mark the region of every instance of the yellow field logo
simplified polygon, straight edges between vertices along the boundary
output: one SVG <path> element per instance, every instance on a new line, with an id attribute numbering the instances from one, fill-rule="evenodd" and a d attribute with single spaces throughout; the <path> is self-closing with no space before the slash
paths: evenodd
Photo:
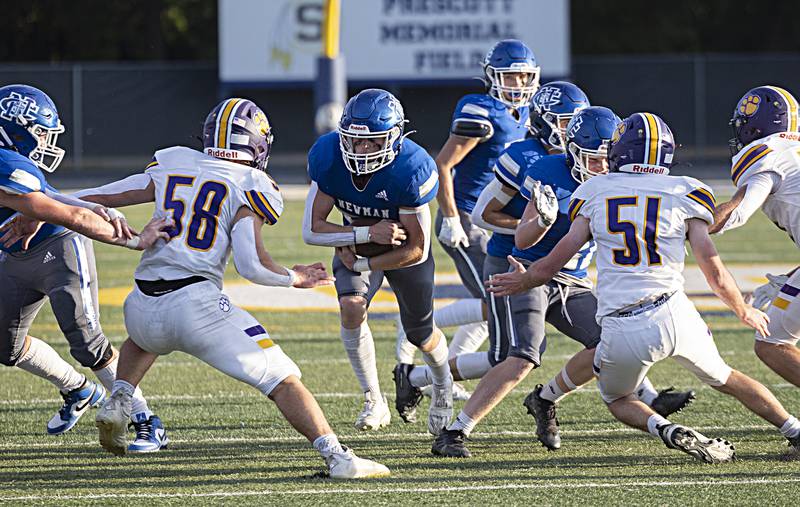
<path id="1" fill-rule="evenodd" d="M 760 96 L 754 95 L 748 95 L 740 101 L 738 107 L 738 111 L 742 114 L 749 117 L 756 113 L 759 107 L 761 100 Z"/>

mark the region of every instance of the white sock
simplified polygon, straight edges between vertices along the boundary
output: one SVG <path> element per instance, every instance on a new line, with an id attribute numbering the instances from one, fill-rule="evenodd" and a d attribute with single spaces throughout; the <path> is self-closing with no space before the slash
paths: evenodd
<path id="1" fill-rule="evenodd" d="M 453 337 L 448 346 L 449 356 L 451 358 L 464 354 L 472 353 L 478 350 L 482 344 L 488 337 L 488 322 L 484 321 L 465 325 L 459 327 Z"/>
<path id="2" fill-rule="evenodd" d="M 556 403 L 558 402 L 570 393 L 579 388 L 570 378 L 567 373 L 566 368 L 564 368 L 544 386 L 540 395 L 543 399 Z M 567 387 L 567 389 L 562 389 L 558 384 L 557 379 L 560 374 L 562 380 Z"/>
<path id="3" fill-rule="evenodd" d="M 657 437 L 661 437 L 657 429 L 662 426 L 671 424 L 671 422 L 665 418 L 658 414 L 652 414 L 648 419 L 647 424 L 648 432 Z"/>
<path id="4" fill-rule="evenodd" d="M 434 349 L 428 352 L 422 354 L 425 362 L 430 368 L 430 372 L 432 379 L 432 383 L 439 386 L 444 385 L 451 381 L 451 376 L 448 359 L 448 353 L 446 339 L 439 329 L 435 328 L 431 339 L 435 339 L 435 336 L 438 332 L 439 338 L 438 343 Z"/>
<path id="5" fill-rule="evenodd" d="M 135 390 L 134 386 L 126 381 L 122 380 L 115 380 L 111 392 L 111 396 L 121 391 L 124 394 L 128 396 L 132 396 Z"/>
<path id="6" fill-rule="evenodd" d="M 87 379 L 57 354 L 54 349 L 44 342 L 34 337 L 30 337 L 29 347 L 26 353 L 15 365 L 21 369 L 33 374 L 50 382 L 63 392 L 68 392 L 81 387 Z"/>
<path id="7" fill-rule="evenodd" d="M 374 343 L 371 331 L 366 321 L 358 328 L 354 329 L 349 329 L 342 327 L 340 331 L 343 343 L 352 367 L 361 387 L 363 393 L 370 391 L 379 396 L 381 392 L 379 385 Z"/>
<path id="8" fill-rule="evenodd" d="M 635 391 L 639 400 L 648 405 L 649 407 L 652 403 L 658 395 L 658 393 L 655 389 L 653 385 L 647 377 L 644 377 L 641 383 L 636 389 Z"/>
<path id="9" fill-rule="evenodd" d="M 150 410 L 146 401 L 143 396 L 141 389 L 137 386 L 132 392 L 131 420 L 135 421 L 148 420 L 153 414 Z M 116 383 L 116 376 L 118 364 L 118 357 L 115 353 L 115 357 L 104 367 L 93 371 L 104 387 L 113 394 Z M 130 387 L 129 383 L 122 381 Z"/>
<path id="10" fill-rule="evenodd" d="M 800 422 L 795 416 L 790 416 L 782 426 L 779 431 L 786 437 L 789 438 L 793 438 L 800 435 Z"/>
<path id="11" fill-rule="evenodd" d="M 447 429 L 456 431 L 459 430 L 463 432 L 467 437 L 472 432 L 477 423 L 468 415 L 462 410 L 458 415 L 454 421 L 454 422 L 449 425 Z"/>
<path id="12" fill-rule="evenodd" d="M 461 355 L 456 358 L 456 368 L 461 379 L 474 379 L 481 378 L 490 370 L 492 366 L 487 352 L 475 352 Z"/>
<path id="13" fill-rule="evenodd" d="M 323 435 L 314 440 L 312 445 L 325 459 L 329 457 L 333 454 L 338 454 L 346 452 L 338 440 L 337 436 L 332 433 L 329 434 Z"/>
<path id="14" fill-rule="evenodd" d="M 409 380 L 412 385 L 419 388 L 425 387 L 431 384 L 433 381 L 431 373 L 431 369 L 427 366 L 415 366 L 409 374 Z"/>
<path id="15" fill-rule="evenodd" d="M 398 363 L 413 364 L 415 355 L 417 348 L 407 338 L 401 323 L 399 316 L 396 323 L 397 327 L 396 358 Z"/>
<path id="16" fill-rule="evenodd" d="M 434 321 L 437 327 L 441 328 L 446 327 L 450 327 L 479 322 L 484 320 L 482 313 L 482 300 L 478 298 L 467 298 L 458 300 L 444 307 L 434 310 Z"/>

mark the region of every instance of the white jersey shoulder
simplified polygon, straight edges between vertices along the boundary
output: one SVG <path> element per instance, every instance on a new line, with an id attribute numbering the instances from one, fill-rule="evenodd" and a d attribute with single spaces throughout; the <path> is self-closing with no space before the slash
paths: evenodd
<path id="1" fill-rule="evenodd" d="M 221 287 L 230 247 L 230 235 L 237 212 L 243 207 L 249 208 L 269 224 L 275 224 L 283 210 L 283 203 L 279 189 L 265 173 L 244 165 L 218 159 L 187 147 L 173 147 L 158 151 L 146 171 L 155 185 L 155 217 L 171 216 L 176 222 L 170 242 L 160 242 L 153 248 L 144 253 L 135 274 L 136 279 L 151 280 L 173 280 L 197 275 L 206 277 Z"/>
<path id="2" fill-rule="evenodd" d="M 597 294 L 598 300 L 598 318 L 648 298 L 682 289 L 684 280 L 682 274 L 685 255 L 686 219 L 699 218 L 711 223 L 715 204 L 713 194 L 708 186 L 693 178 L 663 175 L 613 173 L 592 178 L 578 188 L 573 195 L 571 210 L 572 217 L 583 216 L 589 219 L 591 233 L 597 245 L 596 259 L 598 272 Z"/>
<path id="3" fill-rule="evenodd" d="M 749 178 L 757 173 L 770 172 L 778 176 L 779 181 L 762 205 L 762 209 L 771 221 L 787 232 L 795 244 L 800 248 L 800 133 L 792 132 L 775 133 L 760 140 L 755 141 L 741 150 L 733 159 L 732 178 L 738 188 L 746 185 Z"/>

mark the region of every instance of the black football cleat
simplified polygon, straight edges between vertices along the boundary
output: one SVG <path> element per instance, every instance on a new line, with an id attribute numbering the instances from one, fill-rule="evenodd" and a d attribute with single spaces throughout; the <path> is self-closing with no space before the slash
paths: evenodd
<path id="1" fill-rule="evenodd" d="M 536 420 L 536 430 L 537 438 L 542 445 L 550 451 L 555 451 L 561 447 L 561 441 L 556 414 L 556 404 L 541 397 L 541 392 L 543 388 L 542 383 L 535 387 L 533 391 L 527 395 L 523 403 L 527 410 Z"/>
<path id="2" fill-rule="evenodd" d="M 414 365 L 402 363 L 398 363 L 393 370 L 393 377 L 396 389 L 395 405 L 398 412 L 403 421 L 407 423 L 412 423 L 417 421 L 417 408 L 421 401 L 422 397 L 421 390 L 411 384 L 409 375 Z"/>
<path id="3" fill-rule="evenodd" d="M 690 404 L 696 397 L 695 391 L 691 390 L 683 392 L 675 391 L 673 387 L 667 389 L 661 390 L 650 406 L 656 412 L 660 415 L 665 418 L 674 413 L 680 412 L 684 408 Z"/>
<path id="4" fill-rule="evenodd" d="M 471 457 L 471 454 L 466 447 L 465 442 L 467 438 L 463 432 L 464 431 L 443 429 L 435 438 L 431 451 L 433 455 L 446 457 L 465 458 Z"/>
<path id="5" fill-rule="evenodd" d="M 669 424 L 658 428 L 659 434 L 668 448 L 676 449 L 686 453 L 698 460 L 711 464 L 715 464 L 733 461 L 735 457 L 735 448 L 729 441 L 719 438 L 709 439 L 693 429 L 677 424 Z"/>

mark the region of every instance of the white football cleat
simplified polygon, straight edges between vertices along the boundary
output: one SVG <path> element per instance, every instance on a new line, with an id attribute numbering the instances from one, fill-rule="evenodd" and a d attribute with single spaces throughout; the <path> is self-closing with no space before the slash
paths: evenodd
<path id="1" fill-rule="evenodd" d="M 373 393 L 370 391 L 364 393 L 365 397 L 364 407 L 354 424 L 355 428 L 364 431 L 381 429 L 379 428 L 389 425 L 391 418 L 391 413 L 386 400 L 383 395 Z"/>
<path id="2" fill-rule="evenodd" d="M 385 477 L 390 475 L 390 471 L 386 466 L 374 461 L 358 457 L 348 448 L 344 447 L 345 452 L 333 454 L 325 459 L 329 474 L 332 479 L 360 479 Z"/>
<path id="3" fill-rule="evenodd" d="M 677 424 L 670 424 L 658 428 L 659 433 L 666 446 L 686 453 L 698 460 L 711 464 L 724 463 L 735 460 L 735 448 L 729 441 L 719 438 L 708 438 L 693 429 Z"/>
<path id="4" fill-rule="evenodd" d="M 433 385 L 432 390 L 431 403 L 429 408 L 428 421 L 428 432 L 435 436 L 439 434 L 449 423 L 453 414 L 453 383 L 451 377 L 446 384 L 442 386 Z"/>
<path id="5" fill-rule="evenodd" d="M 99 431 L 99 438 L 102 447 L 109 452 L 118 456 L 125 455 L 127 448 L 127 435 L 128 425 L 130 421 L 131 403 L 132 400 L 131 395 L 118 391 L 107 400 L 96 416 L 96 425 Z"/>

